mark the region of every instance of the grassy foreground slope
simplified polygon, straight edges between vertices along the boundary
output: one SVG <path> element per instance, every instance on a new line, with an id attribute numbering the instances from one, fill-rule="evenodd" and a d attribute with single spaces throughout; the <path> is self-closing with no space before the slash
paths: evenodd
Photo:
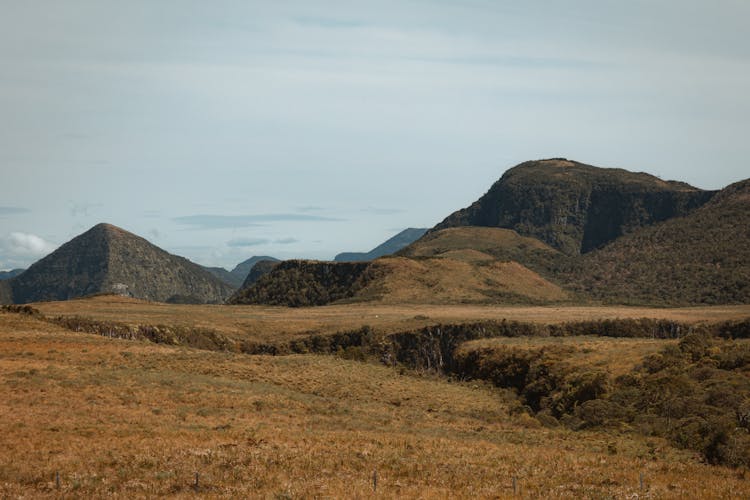
<path id="1" fill-rule="evenodd" d="M 216 497 L 373 497 L 373 471 L 377 471 L 377 495 L 387 497 L 503 498 L 512 496 L 513 476 L 523 496 L 610 497 L 741 497 L 750 495 L 750 485 L 737 471 L 700 464 L 693 454 L 673 449 L 660 440 L 609 433 L 544 429 L 518 409 L 506 393 L 477 384 L 469 385 L 416 377 L 390 368 L 318 356 L 263 357 L 199 351 L 72 333 L 21 315 L 0 313 L 0 417 L 6 430 L 0 436 L 0 497 L 97 497 L 114 494 L 132 497 L 193 497 L 196 471 L 199 493 Z M 644 478 L 644 490 L 640 490 L 639 475 Z M 59 492 L 54 478 L 60 472 Z"/>

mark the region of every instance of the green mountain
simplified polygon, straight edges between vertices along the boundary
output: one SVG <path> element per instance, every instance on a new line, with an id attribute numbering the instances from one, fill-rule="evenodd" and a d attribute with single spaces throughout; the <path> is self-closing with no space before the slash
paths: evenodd
<path id="1" fill-rule="evenodd" d="M 12 302 L 19 303 L 53 300 L 64 300 L 97 293 L 117 293 L 143 299 L 164 302 L 222 303 L 234 290 L 197 265 L 184 258 L 170 254 L 142 238 L 117 227 L 107 224 L 99 224 L 63 245 L 51 254 L 32 265 L 27 271 L 12 279 L 3 282 L 10 286 Z"/>

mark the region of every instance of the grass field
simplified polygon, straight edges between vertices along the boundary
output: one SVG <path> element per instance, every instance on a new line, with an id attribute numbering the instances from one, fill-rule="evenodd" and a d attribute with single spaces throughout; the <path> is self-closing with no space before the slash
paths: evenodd
<path id="1" fill-rule="evenodd" d="M 588 369 L 604 371 L 614 377 L 625 374 L 641 363 L 646 356 L 655 354 L 668 345 L 674 345 L 678 342 L 674 340 L 646 339 L 642 338 L 620 338 L 585 336 L 574 337 L 528 337 L 483 339 L 467 342 L 461 345 L 459 349 L 463 351 L 476 349 L 509 348 L 536 350 L 547 348 L 558 348 L 565 353 L 565 361 L 573 367 L 587 367 Z"/>
<path id="2" fill-rule="evenodd" d="M 670 309 L 630 307 L 556 306 L 543 307 L 529 306 L 440 305 L 413 305 L 355 304 L 300 308 L 258 306 L 180 305 L 149 302 L 114 296 L 101 296 L 86 299 L 32 304 L 46 315 L 82 316 L 100 320 L 123 322 L 133 325 L 143 324 L 152 325 L 156 324 L 194 326 L 214 329 L 232 338 L 260 342 L 272 342 L 319 333 L 323 334 L 355 329 L 367 324 L 377 331 L 387 333 L 406 330 L 443 323 L 457 323 L 484 320 L 511 320 L 540 323 L 557 323 L 596 319 L 641 318 L 669 319 L 681 322 L 718 322 L 750 317 L 750 305 L 676 308 Z"/>
<path id="3" fill-rule="evenodd" d="M 542 428 L 536 420 L 519 411 L 511 394 L 479 383 L 468 384 L 418 376 L 385 366 L 343 360 L 333 356 L 254 356 L 180 348 L 73 333 L 25 316 L 0 312 L 0 418 L 4 430 L 0 436 L 0 497 L 98 497 L 112 495 L 130 498 L 162 496 L 194 497 L 196 472 L 199 493 L 208 497 L 312 498 L 504 498 L 513 496 L 513 477 L 523 497 L 630 498 L 738 498 L 750 496 L 747 472 L 701 464 L 695 454 L 671 448 L 664 441 L 621 432 L 601 433 Z M 190 309 L 133 302 L 127 321 L 153 321 L 158 310 L 161 318 L 176 318 Z M 111 300 L 71 301 L 67 313 L 115 316 L 119 306 Z M 258 308 L 232 308 L 232 321 L 251 321 Z M 343 310 L 327 309 L 311 320 L 333 326 L 332 316 L 345 314 Z M 413 317 L 418 312 L 402 310 L 381 327 Z M 288 311 L 300 329 L 310 311 Z M 282 312 L 270 309 L 269 325 L 283 324 Z M 45 313 L 63 313 L 62 304 L 46 304 Z M 198 307 L 193 314 L 208 310 L 218 319 L 223 308 Z M 377 472 L 377 492 L 373 487 L 373 471 Z M 354 309 L 364 315 L 379 311 Z"/>

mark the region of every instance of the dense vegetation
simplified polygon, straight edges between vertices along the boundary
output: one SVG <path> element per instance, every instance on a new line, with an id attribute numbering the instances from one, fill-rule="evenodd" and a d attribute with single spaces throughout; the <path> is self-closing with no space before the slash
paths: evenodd
<path id="1" fill-rule="evenodd" d="M 506 347 L 459 351 L 457 372 L 465 376 L 489 380 L 499 386 L 515 389 L 530 412 L 546 425 L 553 426 L 561 424 L 574 429 L 602 428 L 631 429 L 644 435 L 666 437 L 676 446 L 699 451 L 709 463 L 750 467 L 750 344 L 746 341 L 726 340 L 703 331 L 695 331 L 682 338 L 677 345 L 666 346 L 659 354 L 648 356 L 635 371 L 612 379 L 605 371 L 594 370 L 589 366 L 577 366 L 568 361 L 577 346 L 549 346 L 534 350 Z"/>
<path id="2" fill-rule="evenodd" d="M 284 305 L 295 307 L 322 305 L 338 300 L 351 297 L 366 284 L 368 277 L 366 271 L 370 263 L 366 262 L 341 263 L 289 260 L 279 264 L 269 273 L 261 277 L 253 286 L 240 290 L 228 302 L 232 304 L 253 304 Z"/>
<path id="3" fill-rule="evenodd" d="M 750 303 L 750 181 L 743 181 L 725 188 L 704 206 L 685 217 L 676 218 L 626 235 L 600 250 L 585 255 L 574 261 L 569 271 L 560 273 L 559 280 L 566 282 L 568 288 L 586 295 L 612 302 L 638 304 L 668 305 Z"/>

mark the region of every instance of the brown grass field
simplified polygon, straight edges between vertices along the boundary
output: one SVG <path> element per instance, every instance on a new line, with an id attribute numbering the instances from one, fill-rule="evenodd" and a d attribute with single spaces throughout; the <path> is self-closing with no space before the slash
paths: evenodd
<path id="1" fill-rule="evenodd" d="M 628 373 L 635 367 L 640 364 L 645 357 L 657 353 L 667 345 L 677 344 L 677 340 L 668 340 L 637 338 L 619 338 L 587 336 L 578 336 L 574 337 L 536 337 L 492 338 L 470 341 L 461 345 L 459 349 L 466 350 L 493 348 L 509 348 L 537 350 L 547 347 L 559 347 L 566 348 L 565 361 L 574 367 L 586 367 L 593 370 L 603 371 L 614 377 Z"/>
<path id="2" fill-rule="evenodd" d="M 416 375 L 382 366 L 339 359 L 333 356 L 255 356 L 194 350 L 73 333 L 19 314 L 0 313 L 0 421 L 4 422 L 0 452 L 0 497 L 193 497 L 196 472 L 201 497 L 312 498 L 504 498 L 513 496 L 513 477 L 517 478 L 518 493 L 524 497 L 627 498 L 741 498 L 750 495 L 746 472 L 701 464 L 695 454 L 670 448 L 665 442 L 622 432 L 606 434 L 542 428 L 536 420 L 518 411 L 511 394 L 477 383 L 466 384 Z M 373 471 L 377 471 L 377 491 L 373 491 Z M 58 491 L 55 473 L 61 474 Z"/>
<path id="3" fill-rule="evenodd" d="M 0 313 L 0 418 L 4 424 L 0 457 L 0 497 L 194 496 L 284 498 L 503 498 L 513 496 L 513 477 L 519 494 L 526 497 L 648 498 L 679 497 L 737 498 L 750 495 L 747 471 L 704 465 L 696 454 L 670 447 L 665 441 L 626 431 L 574 432 L 560 428 L 548 429 L 520 410 L 513 394 L 478 382 L 463 383 L 333 356 L 257 356 L 196 350 L 80 334 L 19 314 Z M 750 317 L 750 306 L 662 309 L 619 307 L 521 307 L 517 306 L 356 304 L 296 309 L 256 306 L 206 306 L 161 304 L 110 296 L 33 305 L 47 316 L 75 316 L 132 324 L 196 326 L 214 329 L 238 340 L 278 341 L 315 333 L 329 333 L 369 325 L 380 332 L 394 332 L 435 324 L 501 319 L 546 323 L 612 318 L 666 318 L 689 323 L 722 321 Z M 621 374 L 669 342 L 646 339 L 607 339 L 592 337 L 485 339 L 466 343 L 461 349 L 508 346 L 535 349 L 548 345 L 574 346 L 568 361 Z M 373 471 L 377 471 L 377 491 L 373 486 Z"/>
<path id="4" fill-rule="evenodd" d="M 626 318 L 643 318 L 666 319 L 689 323 L 726 321 L 750 317 L 750 305 L 675 308 L 671 309 L 615 306 L 607 307 L 585 306 L 544 306 L 458 305 L 412 304 L 402 305 L 378 304 L 354 304 L 301 308 L 258 306 L 194 305 L 178 305 L 150 302 L 114 296 L 100 296 L 91 298 L 67 301 L 31 304 L 49 316 L 82 316 L 98 320 L 122 322 L 133 325 L 154 325 L 158 324 L 203 327 L 213 329 L 235 339 L 262 342 L 275 342 L 317 333 L 323 334 L 356 329 L 367 324 L 377 331 L 387 333 L 406 330 L 443 323 L 458 323 L 482 320 L 499 320 L 503 319 L 541 323 L 557 323 L 586 320 Z"/>

